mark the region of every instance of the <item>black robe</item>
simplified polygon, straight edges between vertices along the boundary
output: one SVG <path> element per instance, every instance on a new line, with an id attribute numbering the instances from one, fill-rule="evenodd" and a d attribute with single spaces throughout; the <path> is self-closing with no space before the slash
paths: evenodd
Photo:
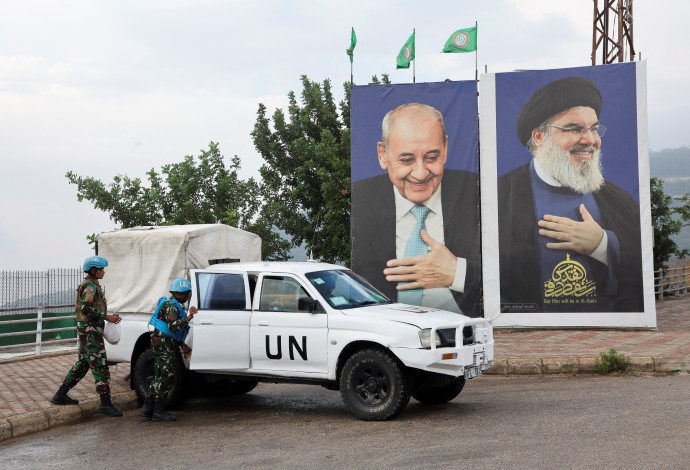
<path id="1" fill-rule="evenodd" d="M 353 183 L 352 194 L 352 221 L 351 226 L 352 248 L 352 270 L 364 277 L 392 300 L 397 299 L 396 283 L 387 281 L 383 272 L 388 260 L 397 258 L 396 254 L 395 199 L 392 184 L 387 173 Z M 466 171 L 445 169 L 442 180 L 441 193 L 445 245 L 453 255 L 467 259 L 467 267 L 464 293 L 451 291 L 458 306 L 465 315 L 475 317 L 482 316 L 481 297 L 481 270 L 478 175 Z"/>
<path id="2" fill-rule="evenodd" d="M 538 220 L 535 213 L 529 163 L 502 176 L 498 181 L 499 255 L 501 291 L 501 312 L 544 311 L 542 296 L 543 286 L 536 228 Z M 611 295 L 616 311 L 639 312 L 644 310 L 642 284 L 640 218 L 639 205 L 627 192 L 611 182 L 607 181 L 593 195 L 601 214 L 601 225 L 603 229 L 613 231 L 617 236 L 620 246 L 621 262 L 611 268 L 619 285 Z M 594 279 L 598 286 L 604 286 L 608 277 L 608 267 L 592 259 Z M 590 311 L 584 306 L 574 305 L 572 311 Z"/>

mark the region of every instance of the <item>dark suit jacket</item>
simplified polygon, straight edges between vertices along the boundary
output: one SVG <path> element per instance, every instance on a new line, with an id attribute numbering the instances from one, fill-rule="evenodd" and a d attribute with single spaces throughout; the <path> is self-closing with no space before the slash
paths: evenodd
<path id="1" fill-rule="evenodd" d="M 352 215 L 351 228 L 352 250 L 352 265 L 353 271 L 363 276 L 376 287 L 393 300 L 397 299 L 396 283 L 387 281 L 383 272 L 387 261 L 396 258 L 395 197 L 388 173 L 352 183 Z M 445 169 L 443 175 L 441 191 L 445 245 L 455 256 L 467 259 L 467 269 L 464 293 L 452 292 L 456 302 L 465 315 L 473 317 L 481 316 L 481 270 L 478 175 L 466 171 Z"/>
<path id="2" fill-rule="evenodd" d="M 530 175 L 530 164 L 528 163 L 502 176 L 498 181 L 499 255 L 501 290 L 501 312 L 524 311 L 511 309 L 510 304 L 536 304 L 538 311 L 543 311 L 542 296 L 542 283 L 538 244 L 537 224 Z M 592 194 L 601 212 L 601 228 L 615 232 L 620 245 L 621 259 L 613 268 L 617 283 L 611 295 L 617 311 L 643 311 L 643 305 L 639 205 L 628 193 L 613 183 L 606 181 L 602 188 Z M 598 286 L 607 287 L 608 268 L 593 260 L 592 269 Z"/>

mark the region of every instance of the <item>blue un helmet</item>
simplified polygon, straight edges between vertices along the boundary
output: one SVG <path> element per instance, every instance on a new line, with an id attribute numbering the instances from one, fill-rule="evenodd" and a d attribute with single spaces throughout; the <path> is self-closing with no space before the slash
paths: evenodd
<path id="1" fill-rule="evenodd" d="M 108 262 L 106 258 L 98 256 L 90 256 L 85 259 L 83 266 L 83 272 L 89 272 L 92 267 L 99 269 L 104 268 L 108 266 Z"/>
<path id="2" fill-rule="evenodd" d="M 176 292 L 180 293 L 191 292 L 191 282 L 186 279 L 182 278 L 178 278 L 173 281 L 170 287 L 170 293 Z"/>

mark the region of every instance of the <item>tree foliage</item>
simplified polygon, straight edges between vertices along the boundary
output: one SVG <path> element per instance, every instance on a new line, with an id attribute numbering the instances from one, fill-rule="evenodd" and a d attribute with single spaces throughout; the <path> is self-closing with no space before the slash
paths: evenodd
<path id="1" fill-rule="evenodd" d="M 80 176 L 70 171 L 66 175 L 69 183 L 77 185 L 77 196 L 79 201 L 87 200 L 93 203 L 95 208 L 106 212 L 114 222 L 124 228 L 145 225 L 165 225 L 223 223 L 258 234 L 262 239 L 262 259 L 287 259 L 289 243 L 282 239 L 271 222 L 272 214 L 262 206 L 264 190 L 252 177 L 246 181 L 239 178 L 240 160 L 236 155 L 227 166 L 217 143 L 210 142 L 208 150 L 202 150 L 198 157 L 186 156 L 182 162 L 163 165 L 160 174 L 152 168 L 147 174 L 147 182 L 124 175 L 115 176 L 112 182 L 107 185 L 98 179 Z"/>
<path id="2" fill-rule="evenodd" d="M 350 83 L 344 83 L 345 99 L 336 107 L 329 80 L 317 83 L 302 75 L 302 93 L 299 101 L 292 90 L 288 95 L 289 104 L 286 111 L 277 108 L 270 120 L 265 105 L 260 103 L 252 136 L 256 148 L 266 162 L 260 169 L 266 191 L 267 210 L 275 216 L 274 223 L 292 237 L 293 247 L 305 245 L 316 259 L 349 265 L 350 248 Z"/>
<path id="3" fill-rule="evenodd" d="M 650 183 L 651 214 L 654 233 L 654 270 L 663 268 L 673 255 L 683 258 L 688 255 L 687 250 L 680 250 L 672 237 L 680 232 L 682 227 L 690 225 L 690 193 L 678 198 L 664 193 L 663 180 L 656 178 L 651 178 Z"/>
<path id="4" fill-rule="evenodd" d="M 391 84 L 388 74 L 382 74 L 382 77 L 380 81 L 377 76 L 378 75 L 373 75 L 370 84 L 376 85 L 383 84 Z"/>

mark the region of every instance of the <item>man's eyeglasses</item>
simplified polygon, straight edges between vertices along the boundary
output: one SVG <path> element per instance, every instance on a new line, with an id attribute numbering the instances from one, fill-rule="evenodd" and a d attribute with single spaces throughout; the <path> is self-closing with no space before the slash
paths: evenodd
<path id="1" fill-rule="evenodd" d="M 607 129 L 605 126 L 599 125 L 595 125 L 589 128 L 584 126 L 576 125 L 565 127 L 553 125 L 549 125 L 546 127 L 553 127 L 561 130 L 579 138 L 583 137 L 588 131 L 592 133 L 592 135 L 596 134 L 600 137 L 604 136 Z"/>

